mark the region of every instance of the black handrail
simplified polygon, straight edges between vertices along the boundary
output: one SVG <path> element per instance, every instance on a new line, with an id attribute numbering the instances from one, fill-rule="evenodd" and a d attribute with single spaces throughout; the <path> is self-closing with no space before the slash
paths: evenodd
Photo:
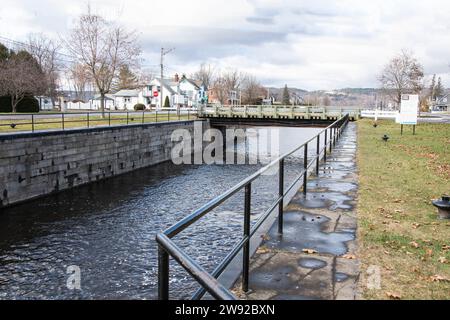
<path id="1" fill-rule="evenodd" d="M 0 127 L 11 127 L 12 131 L 4 131 L 4 133 L 25 132 L 33 132 L 45 130 L 66 130 L 71 123 L 80 123 L 80 128 L 91 128 L 92 124 L 104 122 L 108 127 L 118 123 L 122 125 L 141 124 L 168 121 L 180 121 L 182 117 L 188 120 L 195 119 L 197 115 L 189 110 L 179 112 L 170 110 L 166 111 L 157 111 L 128 111 L 106 112 L 102 113 L 101 111 L 89 112 L 47 113 L 49 114 L 28 114 L 24 113 L 16 114 L 0 114 Z M 58 125 L 59 128 L 36 130 L 38 126 L 45 126 L 47 125 Z M 31 126 L 31 130 L 18 130 L 22 126 Z M 165 120 L 158 119 L 158 115 L 163 115 Z M 6 120 L 1 119 L 6 117 Z"/>
<path id="2" fill-rule="evenodd" d="M 158 254 L 159 258 L 158 273 L 158 294 L 160 300 L 169 300 L 169 257 L 173 257 L 202 287 L 193 295 L 192 299 L 201 299 L 207 291 L 215 299 L 228 300 L 237 299 L 229 290 L 219 283 L 218 278 L 242 249 L 243 252 L 243 265 L 242 288 L 244 292 L 248 292 L 250 259 L 250 240 L 277 207 L 279 208 L 278 219 L 278 230 L 281 235 L 283 230 L 284 199 L 303 177 L 303 193 L 307 192 L 308 170 L 315 165 L 317 174 L 322 152 L 325 160 L 329 147 L 331 152 L 341 134 L 349 122 L 349 115 L 347 114 L 295 149 L 283 155 L 224 193 L 209 202 L 163 232 L 158 234 L 156 238 L 159 249 Z M 245 188 L 244 223 L 244 236 L 211 274 L 206 271 L 173 242 L 172 238 L 176 236 L 237 193 Z M 270 207 L 257 221 L 252 228 L 250 224 L 251 212 L 251 187 L 253 182 L 271 168 L 279 164 L 279 196 Z M 284 190 L 284 165 L 285 159 L 303 148 L 305 152 L 303 168 L 301 173 L 288 188 Z M 325 132 L 324 147 L 318 151 L 313 160 L 308 163 L 308 144 L 317 139 L 317 146 L 320 146 L 320 135 Z M 328 131 L 330 138 L 328 142 Z"/>

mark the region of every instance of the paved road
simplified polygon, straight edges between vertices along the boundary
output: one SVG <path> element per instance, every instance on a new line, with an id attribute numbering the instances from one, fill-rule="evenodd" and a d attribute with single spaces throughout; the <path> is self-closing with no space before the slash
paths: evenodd
<path id="1" fill-rule="evenodd" d="M 424 113 L 426 114 L 422 114 L 422 118 L 419 118 L 419 123 L 446 123 L 450 124 L 450 114 L 438 114 Z"/>

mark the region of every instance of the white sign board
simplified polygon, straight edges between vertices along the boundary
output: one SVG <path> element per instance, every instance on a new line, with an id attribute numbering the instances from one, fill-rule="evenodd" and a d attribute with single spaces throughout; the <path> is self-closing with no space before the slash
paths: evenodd
<path id="1" fill-rule="evenodd" d="M 419 95 L 413 95 L 403 94 L 402 97 L 400 113 L 397 117 L 396 122 L 400 124 L 407 125 L 417 125 L 418 114 L 419 102 Z"/>

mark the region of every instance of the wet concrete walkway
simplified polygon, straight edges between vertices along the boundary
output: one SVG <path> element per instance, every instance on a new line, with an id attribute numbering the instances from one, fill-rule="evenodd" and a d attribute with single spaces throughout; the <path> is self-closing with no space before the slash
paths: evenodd
<path id="1" fill-rule="evenodd" d="M 351 122 L 326 163 L 321 166 L 319 177 L 311 176 L 308 185 L 308 192 L 306 196 L 300 191 L 285 210 L 284 236 L 278 235 L 276 223 L 271 229 L 266 239 L 251 261 L 250 280 L 250 292 L 247 294 L 234 290 L 241 299 L 260 300 L 307 300 L 324 299 L 329 300 L 356 299 L 359 276 L 359 266 L 356 254 L 356 236 L 357 222 L 356 215 L 357 179 L 356 156 L 356 124 Z"/>

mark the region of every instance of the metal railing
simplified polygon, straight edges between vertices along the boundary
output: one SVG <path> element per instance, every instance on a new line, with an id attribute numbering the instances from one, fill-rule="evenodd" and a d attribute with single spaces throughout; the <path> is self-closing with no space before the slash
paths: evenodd
<path id="1" fill-rule="evenodd" d="M 119 112 L 85 112 L 81 113 L 77 112 L 39 114 L 0 114 L 0 133 L 23 132 L 30 132 L 53 130 L 79 129 L 103 126 L 129 125 L 162 122 L 188 120 L 196 120 L 198 115 L 197 111 L 185 110 L 187 111 L 160 110 L 158 111 L 141 111 L 133 112 L 127 111 Z"/>
<path id="2" fill-rule="evenodd" d="M 210 105 L 200 107 L 199 114 L 202 117 L 227 117 L 250 118 L 260 118 L 305 119 L 339 119 L 348 113 L 350 118 L 357 120 L 360 116 L 360 111 L 362 108 L 355 106 L 346 106 L 341 107 L 333 106 L 324 107 L 316 106 L 280 105 L 242 105 L 232 106 Z"/>
<path id="3" fill-rule="evenodd" d="M 283 234 L 284 199 L 303 178 L 303 193 L 307 193 L 308 170 L 315 165 L 317 175 L 319 175 L 319 167 L 322 154 L 324 155 L 324 161 L 326 161 L 328 149 L 330 153 L 349 121 L 348 114 L 323 130 L 310 140 L 272 162 L 268 165 L 195 211 L 165 231 L 155 236 L 158 244 L 158 294 L 160 300 L 169 300 L 169 262 L 170 256 L 176 261 L 202 286 L 193 296 L 192 300 L 200 300 L 207 292 L 216 299 L 223 300 L 235 300 L 235 296 L 217 280 L 242 249 L 243 256 L 242 290 L 248 293 L 249 283 L 250 253 L 250 241 L 252 237 L 269 217 L 278 206 L 278 233 Z M 231 251 L 214 271 L 210 274 L 174 243 L 173 238 L 243 189 L 245 190 L 244 211 L 244 231 L 243 238 L 233 247 Z M 259 218 L 252 228 L 251 225 L 251 197 L 252 183 L 267 171 L 275 165 L 279 165 L 279 189 L 277 200 L 271 204 L 270 208 Z M 304 147 L 304 160 L 302 172 L 288 188 L 284 189 L 284 169 L 285 159 L 298 151 Z M 314 158 L 308 163 L 308 145 L 314 141 L 317 143 L 317 152 Z M 325 133 L 324 146 L 321 150 L 321 136 Z"/>

